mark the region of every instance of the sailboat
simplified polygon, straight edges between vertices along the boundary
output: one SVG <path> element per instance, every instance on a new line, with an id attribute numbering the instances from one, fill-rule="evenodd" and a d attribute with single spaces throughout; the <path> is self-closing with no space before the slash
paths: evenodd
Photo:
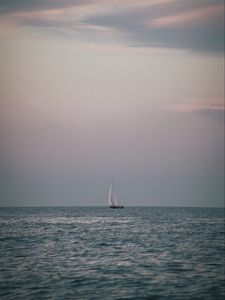
<path id="1" fill-rule="evenodd" d="M 124 206 L 120 203 L 116 197 L 114 189 L 114 185 L 113 182 L 111 182 L 110 189 L 109 188 L 108 204 L 110 208 L 124 208 Z"/>

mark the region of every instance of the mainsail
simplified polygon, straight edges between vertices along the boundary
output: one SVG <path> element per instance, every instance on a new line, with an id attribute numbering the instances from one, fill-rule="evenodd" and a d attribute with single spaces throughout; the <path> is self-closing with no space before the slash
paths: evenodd
<path id="1" fill-rule="evenodd" d="M 113 181 L 110 186 L 108 201 L 108 204 L 110 208 L 123 208 L 123 204 L 122 206 L 121 204 L 116 197 L 115 191 L 114 190 L 114 186 Z"/>

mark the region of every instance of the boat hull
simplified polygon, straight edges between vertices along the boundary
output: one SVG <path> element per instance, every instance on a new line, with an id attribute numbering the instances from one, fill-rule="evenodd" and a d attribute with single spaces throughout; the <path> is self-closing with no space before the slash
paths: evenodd
<path id="1" fill-rule="evenodd" d="M 109 206 L 110 208 L 117 209 L 124 208 L 124 206 Z"/>

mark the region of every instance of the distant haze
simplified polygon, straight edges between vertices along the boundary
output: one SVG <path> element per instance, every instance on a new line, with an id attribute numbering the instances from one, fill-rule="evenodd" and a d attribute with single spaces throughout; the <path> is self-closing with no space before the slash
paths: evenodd
<path id="1" fill-rule="evenodd" d="M 112 178 L 119 198 L 125 206 L 134 205 L 185 206 L 224 206 L 224 1 L 202 0 L 139 0 L 102 1 L 92 0 L 82 1 L 70 0 L 60 1 L 56 0 L 10 1 L 0 1 L 0 99 L 1 103 L 0 130 L 0 151 L 1 206 L 106 205 L 109 186 Z"/>

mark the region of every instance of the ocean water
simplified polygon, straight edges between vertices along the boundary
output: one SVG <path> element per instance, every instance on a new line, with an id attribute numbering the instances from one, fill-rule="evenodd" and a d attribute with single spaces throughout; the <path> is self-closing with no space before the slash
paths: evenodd
<path id="1" fill-rule="evenodd" d="M 224 299 L 224 210 L 220 208 L 177 208 L 155 207 L 126 207 L 122 209 L 110 209 L 106 207 L 51 207 L 47 208 L 0 208 L 0 299 L 64 299 L 173 299 Z"/>

